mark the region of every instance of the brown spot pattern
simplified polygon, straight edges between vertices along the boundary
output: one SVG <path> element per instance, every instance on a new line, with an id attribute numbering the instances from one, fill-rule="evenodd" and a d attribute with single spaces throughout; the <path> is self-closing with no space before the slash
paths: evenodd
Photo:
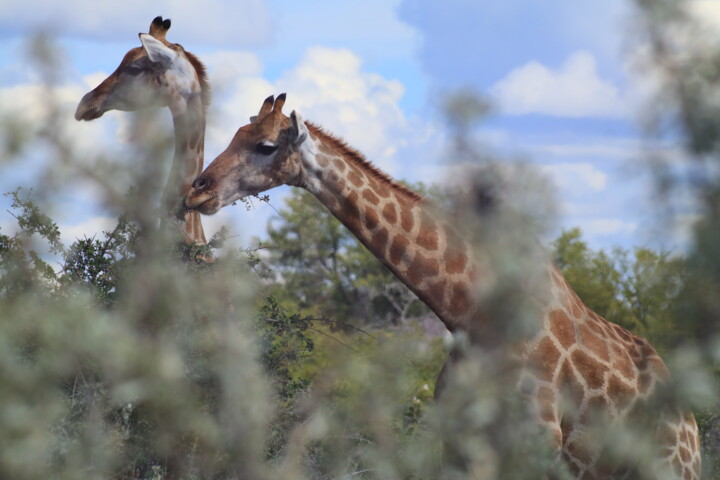
<path id="1" fill-rule="evenodd" d="M 365 207 L 364 211 L 365 215 L 365 223 L 366 227 L 370 230 L 374 230 L 377 226 L 379 222 L 379 218 L 377 212 L 371 207 Z"/>
<path id="2" fill-rule="evenodd" d="M 407 271 L 408 279 L 414 284 L 419 284 L 426 278 L 436 276 L 439 272 L 439 264 L 437 260 L 424 257 L 418 254 L 414 259 Z"/>
<path id="3" fill-rule="evenodd" d="M 681 446 L 679 450 L 681 459 L 685 463 L 689 463 L 691 460 L 691 455 L 689 451 L 686 447 L 682 446 Z"/>
<path id="4" fill-rule="evenodd" d="M 692 435 L 691 434 L 688 430 L 687 428 L 683 428 L 681 435 L 681 440 L 683 444 L 690 445 L 691 443 L 691 439 Z M 683 460 L 686 461 L 687 463 L 687 460 Z"/>
<path id="5" fill-rule="evenodd" d="M 612 348 L 613 352 L 613 366 L 616 372 L 617 372 L 627 379 L 633 379 L 635 371 L 634 365 L 628 353 L 617 345 L 613 344 Z"/>
<path id="6" fill-rule="evenodd" d="M 587 465 L 591 462 L 592 458 L 592 452 L 584 445 L 582 441 L 574 441 L 565 447 L 572 457 L 578 460 L 582 463 Z"/>
<path id="7" fill-rule="evenodd" d="M 335 168 L 337 168 L 340 172 L 344 172 L 346 170 L 347 166 L 345 162 L 337 158 L 333 161 Z"/>
<path id="8" fill-rule="evenodd" d="M 377 251 L 384 251 L 384 248 L 387 243 L 388 239 L 388 231 L 386 228 L 382 228 L 376 232 L 373 236 L 371 242 Z"/>
<path id="9" fill-rule="evenodd" d="M 463 249 L 456 249 L 448 248 L 445 253 L 444 260 L 447 273 L 452 274 L 461 273 L 464 271 L 467 261 L 467 257 Z"/>
<path id="10" fill-rule="evenodd" d="M 609 379 L 607 386 L 607 395 L 613 402 L 619 411 L 623 411 L 627 409 L 632 402 L 636 392 L 634 388 L 616 375 L 612 374 Z"/>
<path id="11" fill-rule="evenodd" d="M 334 171 L 329 174 L 327 181 L 327 185 L 330 192 L 336 195 L 342 192 L 345 185 L 343 179 Z"/>
<path id="12" fill-rule="evenodd" d="M 435 295 L 435 298 L 444 298 L 447 284 L 446 280 L 441 279 L 437 281 L 430 284 L 427 290 Z"/>
<path id="13" fill-rule="evenodd" d="M 390 247 L 389 255 L 391 263 L 397 265 L 405 255 L 409 242 L 405 236 L 401 235 L 396 235 L 393 239 L 393 241 Z"/>
<path id="14" fill-rule="evenodd" d="M 397 220 L 397 215 L 395 205 L 389 202 L 383 209 L 382 213 L 385 219 L 390 225 L 394 225 Z"/>
<path id="15" fill-rule="evenodd" d="M 569 318 L 563 310 L 554 310 L 550 312 L 550 329 L 552 333 L 562 346 L 567 349 L 576 342 L 574 326 Z"/>
<path id="16" fill-rule="evenodd" d="M 367 189 L 363 190 L 362 195 L 363 199 L 370 203 L 374 205 L 378 204 L 380 200 L 379 199 L 371 189 Z"/>
<path id="17" fill-rule="evenodd" d="M 659 445 L 671 448 L 675 445 L 677 441 L 676 432 L 668 425 L 661 425 L 658 430 L 657 437 Z"/>
<path id="18" fill-rule="evenodd" d="M 431 216 L 423 212 L 421 216 L 421 225 L 417 240 L 418 245 L 427 250 L 432 251 L 437 250 L 438 246 L 438 237 L 437 226 Z"/>
<path id="19" fill-rule="evenodd" d="M 356 231 L 358 230 L 359 222 L 359 212 L 357 204 L 357 192 L 351 192 L 344 203 L 340 215 L 344 222 L 351 230 Z"/>
<path id="20" fill-rule="evenodd" d="M 452 315 L 457 316 L 467 313 L 471 305 L 471 295 L 466 285 L 463 282 L 453 283 L 452 292 L 450 299 L 449 310 Z"/>
<path id="21" fill-rule="evenodd" d="M 566 359 L 562 361 L 556 381 L 556 385 L 561 392 L 565 400 L 572 402 L 571 405 L 576 406 L 580 404 L 584 396 L 584 390 L 574 373 L 569 361 Z"/>
<path id="22" fill-rule="evenodd" d="M 403 229 L 407 232 L 412 231 L 414 224 L 414 220 L 412 212 L 410 208 L 404 207 L 406 208 L 401 208 L 401 225 Z"/>
<path id="23" fill-rule="evenodd" d="M 583 377 L 589 388 L 594 389 L 598 389 L 602 387 L 604 382 L 604 375 L 607 369 L 604 367 L 582 350 L 576 350 L 571 354 L 571 359 L 576 369 Z"/>
<path id="24" fill-rule="evenodd" d="M 359 187 L 363 185 L 363 180 L 359 173 L 355 170 L 353 170 L 348 173 L 347 177 L 350 182 L 357 187 Z"/>
<path id="25" fill-rule="evenodd" d="M 388 187 L 380 184 L 371 177 L 368 181 L 370 186 L 377 195 L 382 198 L 386 198 L 391 197 L 390 192 Z"/>
<path id="26" fill-rule="evenodd" d="M 536 374 L 539 380 L 551 382 L 552 380 L 555 368 L 560 357 L 561 353 L 557 348 L 549 337 L 544 337 L 537 345 L 532 354 L 533 359 L 537 369 Z"/>
<path id="27" fill-rule="evenodd" d="M 594 354 L 603 361 L 609 361 L 609 353 L 608 348 L 604 340 L 593 332 L 590 329 L 586 324 L 579 325 L 580 342 L 585 346 Z"/>
<path id="28" fill-rule="evenodd" d="M 323 153 L 327 155 L 333 156 L 336 154 L 333 149 L 329 147 L 329 146 L 322 142 L 319 142 L 319 145 L 318 150 Z"/>
<path id="29" fill-rule="evenodd" d="M 328 167 L 329 163 L 329 158 L 325 155 L 320 154 L 316 156 L 317 161 L 320 166 L 324 168 Z"/>

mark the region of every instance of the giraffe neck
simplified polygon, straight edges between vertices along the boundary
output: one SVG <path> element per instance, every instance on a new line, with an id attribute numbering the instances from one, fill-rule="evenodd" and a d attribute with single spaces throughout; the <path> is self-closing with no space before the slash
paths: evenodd
<path id="1" fill-rule="evenodd" d="M 206 122 L 204 109 L 200 96 L 194 96 L 187 103 L 187 107 L 179 112 L 172 110 L 175 138 L 175 153 L 163 199 L 164 205 L 173 216 L 184 210 L 182 228 L 185 239 L 188 243 L 207 244 L 199 213 L 195 211 L 188 212 L 183 209 L 183 200 L 189 191 L 193 181 L 203 171 L 204 157 L 204 142 Z"/>
<path id="2" fill-rule="evenodd" d="M 297 185 L 309 190 L 353 233 L 364 246 L 436 313 L 450 331 L 466 329 L 477 311 L 473 286 L 477 281 L 477 272 L 470 248 L 429 203 L 405 188 L 395 183 L 342 143 L 309 124 L 312 141 L 302 146 L 303 174 Z"/>

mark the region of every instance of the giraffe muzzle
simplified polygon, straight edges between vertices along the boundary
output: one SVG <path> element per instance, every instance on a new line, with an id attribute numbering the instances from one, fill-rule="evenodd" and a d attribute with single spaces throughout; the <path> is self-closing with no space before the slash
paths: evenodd
<path id="1" fill-rule="evenodd" d="M 193 183 L 192 187 L 185 198 L 185 207 L 191 210 L 197 210 L 206 215 L 211 215 L 217 212 L 221 207 L 217 192 L 210 189 L 212 181 L 203 176 L 199 176 Z"/>
<path id="2" fill-rule="evenodd" d="M 79 121 L 83 120 L 88 121 L 96 119 L 102 116 L 104 112 L 97 104 L 95 97 L 91 94 L 94 92 L 90 92 L 84 96 L 78 105 L 75 114 L 75 119 Z"/>

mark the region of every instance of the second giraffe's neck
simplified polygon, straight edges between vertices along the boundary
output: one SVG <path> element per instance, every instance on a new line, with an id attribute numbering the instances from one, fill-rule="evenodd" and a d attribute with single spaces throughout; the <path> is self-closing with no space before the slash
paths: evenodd
<path id="1" fill-rule="evenodd" d="M 466 329 L 477 312 L 477 303 L 474 299 L 474 285 L 478 273 L 470 248 L 429 203 L 404 187 L 394 182 L 337 139 L 309 124 L 311 134 L 309 145 L 303 145 L 302 155 L 305 174 L 299 185 L 315 195 L 358 239 L 376 257 L 400 280 L 437 314 L 449 330 Z"/>
<path id="2" fill-rule="evenodd" d="M 206 122 L 204 108 L 199 98 L 194 98 L 181 113 L 173 112 L 173 120 L 175 135 L 175 154 L 164 195 L 164 203 L 167 209 L 174 215 L 183 210 L 183 200 L 189 191 L 193 181 L 202 172 L 204 164 L 204 142 Z M 194 211 L 186 212 L 182 214 L 184 218 L 183 234 L 188 243 L 206 244 L 206 241 L 199 213 Z"/>

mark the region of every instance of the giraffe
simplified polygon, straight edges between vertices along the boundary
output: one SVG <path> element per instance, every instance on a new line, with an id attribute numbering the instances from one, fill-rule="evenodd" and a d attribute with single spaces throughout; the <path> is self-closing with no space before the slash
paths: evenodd
<path id="1" fill-rule="evenodd" d="M 288 118 L 281 112 L 287 96 L 268 97 L 251 123 L 240 128 L 229 145 L 194 182 L 185 202 L 187 208 L 209 215 L 243 197 L 284 184 L 307 189 L 358 238 L 361 243 L 438 315 L 450 332 L 465 332 L 482 349 L 484 337 L 492 336 L 493 325 L 476 292 L 491 283 L 492 273 L 458 232 L 428 201 L 391 179 L 345 143 L 310 122 L 304 122 L 294 110 Z M 643 409 L 653 393 L 670 378 L 665 365 L 649 342 L 600 317 L 585 306 L 546 256 L 542 270 L 547 294 L 538 297 L 538 320 L 534 334 L 513 347 L 522 362 L 522 389 L 530 398 L 536 420 L 550 432 L 558 455 L 578 479 L 618 478 L 619 473 L 602 464 L 601 453 L 588 448 L 587 428 L 593 413 L 599 411 L 608 418 L 622 420 Z M 655 465 L 658 476 L 694 480 L 700 477 L 700 449 L 697 426 L 693 415 L 668 406 L 652 427 L 660 448 Z M 435 397 L 444 388 L 447 371 L 456 359 L 452 352 L 438 378 Z M 569 392 L 572 409 L 564 405 Z"/>
<path id="2" fill-rule="evenodd" d="M 204 160 L 204 142 L 207 108 L 210 102 L 210 88 L 204 66 L 197 58 L 178 44 L 170 44 L 165 37 L 172 21 L 158 16 L 151 23 L 148 34 L 139 34 L 142 45 L 127 52 L 116 70 L 98 86 L 83 97 L 78 106 L 75 115 L 76 120 L 90 121 L 100 117 L 108 110 L 135 111 L 152 107 L 169 107 L 174 123 L 175 151 L 169 178 L 163 196 L 163 204 L 172 218 L 182 214 L 181 233 L 186 244 L 206 245 L 206 240 L 199 213 L 185 211 L 182 207 L 182 202 L 193 181 L 202 172 Z M 197 255 L 196 261 L 212 261 L 207 255 Z"/>

